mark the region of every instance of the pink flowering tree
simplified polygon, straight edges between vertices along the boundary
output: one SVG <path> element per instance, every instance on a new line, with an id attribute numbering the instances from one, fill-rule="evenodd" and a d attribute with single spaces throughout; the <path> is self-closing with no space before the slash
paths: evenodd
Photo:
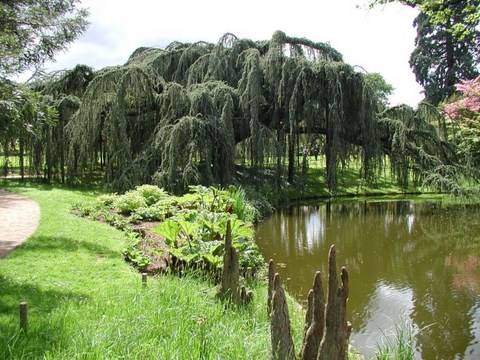
<path id="1" fill-rule="evenodd" d="M 455 85 L 456 89 L 463 94 L 462 98 L 449 104 L 445 104 L 445 112 L 452 120 L 461 117 L 466 121 L 473 120 L 478 120 L 480 115 L 480 76 L 472 80 L 464 80 Z"/>
<path id="2" fill-rule="evenodd" d="M 471 80 L 464 80 L 454 86 L 461 93 L 460 97 L 453 101 L 444 105 L 444 111 L 453 129 L 457 129 L 461 132 L 455 131 L 454 139 L 459 145 L 462 155 L 466 156 L 470 155 L 476 163 L 480 162 L 480 76 Z"/>

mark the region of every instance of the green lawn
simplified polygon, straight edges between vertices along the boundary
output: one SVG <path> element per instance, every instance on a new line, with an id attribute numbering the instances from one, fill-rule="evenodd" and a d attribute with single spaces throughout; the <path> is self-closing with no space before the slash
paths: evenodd
<path id="1" fill-rule="evenodd" d="M 375 183 L 367 184 L 365 180 L 361 178 L 360 174 L 361 168 L 359 163 L 352 162 L 348 167 L 339 169 L 337 177 L 338 188 L 334 196 L 339 197 L 373 196 L 388 195 L 397 195 L 407 193 L 411 194 L 425 192 L 429 192 L 430 190 L 413 185 L 412 178 L 407 189 L 402 189 L 392 175 L 389 170 L 385 170 L 381 173 L 376 175 Z M 308 166 L 304 174 L 300 169 L 296 172 L 294 184 L 290 184 L 287 189 L 287 194 L 290 201 L 303 201 L 307 199 L 329 198 L 333 195 L 328 188 L 326 181 L 325 160 L 323 157 L 319 156 L 317 160 L 312 155 L 308 159 Z"/>
<path id="2" fill-rule="evenodd" d="M 0 186 L 27 196 L 37 201 L 41 208 L 41 220 L 38 230 L 31 238 L 0 262 L 0 359 L 265 359 L 269 357 L 270 335 L 265 303 L 266 292 L 264 283 L 251 284 L 255 294 L 254 303 L 244 308 L 227 308 L 215 298 L 216 287 L 208 281 L 189 277 L 162 276 L 157 279 L 149 279 L 147 288 L 142 286 L 140 274 L 123 260 L 121 250 L 124 244 L 123 234 L 108 225 L 75 216 L 69 212 L 72 204 L 93 199 L 99 192 L 26 184 L 4 181 Z M 27 300 L 29 311 L 28 328 L 26 333 L 19 330 L 19 304 Z M 292 310 L 296 342 L 301 341 L 303 314 Z"/>

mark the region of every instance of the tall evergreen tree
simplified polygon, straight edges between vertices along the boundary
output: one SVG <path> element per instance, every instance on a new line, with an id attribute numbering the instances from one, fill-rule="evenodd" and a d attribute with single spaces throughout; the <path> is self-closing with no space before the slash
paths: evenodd
<path id="1" fill-rule="evenodd" d="M 430 16 L 422 12 L 416 18 L 414 24 L 417 29 L 417 36 L 415 42 L 416 47 L 410 58 L 410 64 L 416 76 L 417 81 L 423 86 L 425 92 L 426 100 L 432 104 L 437 105 L 455 93 L 455 84 L 464 79 L 471 79 L 478 76 L 478 65 L 480 61 L 480 33 L 476 28 L 478 22 L 471 24 L 468 32 L 463 32 L 460 39 L 452 30 L 459 24 L 466 24 L 462 1 L 451 5 L 449 16 L 444 23 L 435 23 Z"/>
<path id="2" fill-rule="evenodd" d="M 416 47 L 410 58 L 410 64 L 416 76 L 417 80 L 424 88 L 426 100 L 435 105 L 455 93 L 454 84 L 462 80 L 475 78 L 479 74 L 480 52 L 480 35 L 478 28 L 480 21 L 480 0 L 369 0 L 370 7 L 391 2 L 397 2 L 419 10 L 420 13 L 413 24 L 417 29 Z"/>

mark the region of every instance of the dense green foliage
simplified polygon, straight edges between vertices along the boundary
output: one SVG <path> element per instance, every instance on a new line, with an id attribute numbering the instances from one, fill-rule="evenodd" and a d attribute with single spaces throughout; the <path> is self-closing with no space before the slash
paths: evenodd
<path id="1" fill-rule="evenodd" d="M 84 9 L 77 9 L 79 0 L 9 0 L 0 2 L 0 80 L 10 75 L 14 75 L 31 68 L 39 69 L 46 61 L 52 60 L 57 53 L 63 50 L 86 30 L 88 12 Z"/>
<path id="2" fill-rule="evenodd" d="M 306 39 L 292 38 L 278 31 L 270 41 L 250 41 L 227 34 L 216 44 L 199 43 L 191 44 L 173 43 L 165 49 L 142 48 L 135 51 L 126 65 L 100 72 L 89 85 L 82 99 L 82 105 L 67 127 L 71 135 L 69 162 L 72 174 L 76 174 L 88 166 L 92 159 L 106 158 L 106 182 L 117 189 L 127 189 L 139 183 L 153 182 L 175 192 L 185 190 L 189 184 L 196 183 L 228 185 L 233 180 L 235 161 L 240 146 L 243 150 L 243 158 L 255 168 L 263 165 L 268 157 L 277 157 L 279 174 L 287 167 L 287 180 L 293 181 L 299 134 L 306 131 L 326 132 L 329 163 L 327 172 L 330 188 L 336 188 L 336 169 L 339 163 L 339 152 L 343 149 L 346 157 L 350 141 L 336 127 L 347 129 L 351 137 L 376 138 L 363 133 L 374 127 L 360 125 L 375 121 L 375 101 L 369 88 L 364 85 L 362 75 L 354 72 L 353 68 L 341 62 L 341 55 L 326 44 L 315 43 Z M 373 155 L 367 151 L 364 155 L 367 159 Z M 141 145 L 136 139 L 143 139 Z"/>
<path id="3" fill-rule="evenodd" d="M 451 14 L 445 23 L 435 24 L 429 16 L 421 12 L 417 17 L 414 24 L 417 29 L 417 36 L 415 42 L 416 47 L 410 57 L 410 64 L 416 76 L 417 82 L 424 88 L 426 100 L 432 104 L 437 105 L 454 94 L 456 90 L 454 85 L 463 79 L 472 79 L 479 75 L 478 66 L 480 62 L 480 33 L 477 28 L 480 20 L 472 24 L 467 33 L 463 35 L 461 41 L 452 34 L 451 30 L 468 15 L 464 13 L 464 3 L 450 5 Z"/>
<path id="4" fill-rule="evenodd" d="M 63 179 L 65 162 L 64 155 L 65 140 L 63 136 L 64 116 L 57 117 L 58 113 L 63 114 L 66 106 L 63 95 L 54 102 L 51 96 L 43 96 L 34 90 L 39 90 L 12 82 L 8 78 L 21 73 L 26 70 L 34 70 L 38 72 L 46 61 L 53 60 L 55 55 L 66 48 L 87 29 L 87 10 L 77 8 L 79 0 L 38 0 L 34 1 L 18 0 L 0 1 L 0 149 L 7 159 L 3 171 L 6 176 L 9 171 L 8 156 L 13 155 L 20 155 L 20 172 L 23 176 L 26 172 L 26 163 L 31 164 L 28 170 L 29 174 L 41 174 L 50 181 L 52 172 L 61 172 Z M 76 104 L 68 106 L 75 110 L 78 106 L 78 99 L 69 99 Z"/>
<path id="5" fill-rule="evenodd" d="M 51 98 L 45 97 L 25 86 L 19 86 L 9 81 L 0 82 L 0 147 L 7 160 L 4 164 L 3 174 L 7 176 L 9 169 L 8 159 L 10 155 L 20 155 L 20 171 L 23 175 L 25 166 L 25 153 L 29 157 L 28 162 L 30 165 L 29 171 L 34 173 L 43 174 L 45 163 L 51 165 L 53 148 L 52 139 L 53 134 L 52 129 L 56 127 L 57 115 L 58 115 L 56 107 L 51 102 Z M 46 176 L 50 176 L 51 172 L 50 170 Z"/>
<path id="6" fill-rule="evenodd" d="M 365 76 L 365 80 L 368 86 L 372 88 L 375 94 L 382 105 L 387 106 L 388 104 L 388 98 L 394 91 L 394 87 L 386 82 L 382 75 L 378 73 L 367 73 Z"/>
<path id="7" fill-rule="evenodd" d="M 70 99 L 67 110 L 58 115 L 64 125 L 64 157 L 69 181 L 73 182 L 99 168 L 104 175 L 104 181 L 112 189 L 125 191 L 141 184 L 152 183 L 176 193 L 185 192 L 191 184 L 227 186 L 244 180 L 237 165 L 251 169 L 249 179 L 257 187 L 266 180 L 258 177 L 268 169 L 274 169 L 269 192 L 279 193 L 284 186 L 296 182 L 302 163 L 300 155 L 304 148 L 316 148 L 325 158 L 325 180 L 330 193 L 335 194 L 338 187 L 338 172 L 351 161 L 360 162 L 359 176 L 370 184 L 388 162 L 397 168 L 396 158 L 408 156 L 411 163 L 422 162 L 414 152 L 391 155 L 391 139 L 401 137 L 392 133 L 402 128 L 384 126 L 377 113 L 385 108 L 385 95 L 392 89 L 372 76 L 356 72 L 354 68 L 342 62 L 342 55 L 326 44 L 313 42 L 307 39 L 290 37 L 279 31 L 268 41 L 253 41 L 226 34 L 215 44 L 202 42 L 191 44 L 174 42 L 164 49 L 142 48 L 135 51 L 125 65 L 94 72 L 82 65 L 42 85 L 44 93 L 62 99 Z M 422 146 L 422 136 L 414 140 L 426 153 L 443 163 L 441 139 L 435 131 L 429 131 L 438 147 Z M 430 170 L 424 166 L 411 166 L 404 170 L 421 182 L 424 177 L 417 169 Z M 416 117 L 423 128 L 432 118 Z M 406 120 L 404 111 L 400 120 L 413 125 L 412 118 Z M 60 163 L 51 165 L 54 169 L 65 169 Z M 417 136 L 418 132 L 411 132 L 411 137 Z"/>
<path id="8" fill-rule="evenodd" d="M 456 19 L 454 26 L 449 27 L 448 31 L 460 41 L 464 40 L 464 36 L 469 36 L 471 32 L 480 21 L 480 2 L 477 0 L 449 0 L 445 1 L 433 0 L 370 0 L 369 3 L 370 7 L 393 2 L 398 2 L 417 9 L 431 19 L 432 25 L 445 25 L 455 17 L 459 13 L 456 8 L 461 7 L 460 17 Z"/>
<path id="9" fill-rule="evenodd" d="M 247 202 L 243 190 L 232 187 L 228 190 L 220 190 L 213 187 L 191 186 L 189 193 L 179 197 L 172 196 L 154 185 L 142 185 L 121 195 L 112 194 L 99 196 L 94 203 L 76 204 L 75 211 L 80 214 L 105 221 L 127 233 L 127 242 L 123 252 L 126 258 L 137 266 L 145 270 L 149 269 L 154 255 L 168 256 L 180 261 L 186 269 L 206 269 L 214 274 L 223 267 L 224 240 L 227 220 L 231 222 L 233 245 L 238 252 L 241 270 L 245 273 L 248 267 L 255 271 L 263 266 L 264 260 L 254 242 L 253 222 L 256 218 L 257 211 Z M 162 236 L 166 247 L 149 239 L 143 238 L 133 230 L 134 223 L 139 221 L 153 221 L 160 222 L 152 231 Z"/>
<path id="10" fill-rule="evenodd" d="M 41 125 L 27 144 L 44 144 L 26 147 L 21 132 L 4 132 L 4 149 L 11 145 L 17 154 L 29 153 L 31 165 L 38 158 L 37 174 L 43 173 L 45 179 L 57 178 L 73 184 L 101 176 L 108 189 L 123 192 L 142 184 L 154 184 L 173 193 L 184 193 L 191 184 L 213 185 L 222 187 L 249 182 L 258 193 L 280 196 L 290 184 L 299 183 L 307 170 L 304 153 L 310 149 L 325 159 L 324 180 L 331 195 L 337 195 L 339 184 L 338 174 L 351 163 L 359 165 L 358 178 L 371 186 L 386 167 L 391 167 L 401 187 L 409 187 L 405 179 L 413 179 L 415 185 L 437 186 L 441 181 L 429 181 L 431 174 L 449 174 L 463 170 L 455 167 L 457 161 L 445 151 L 447 138 L 435 109 L 403 111 L 403 106 L 386 111 L 385 97 L 392 88 L 378 76 L 356 72 L 354 68 L 342 62 L 342 56 L 327 44 L 313 42 L 307 39 L 290 37 L 279 31 L 268 41 L 254 41 L 225 34 L 217 44 L 201 42 L 190 44 L 174 42 L 164 49 L 142 48 L 136 50 L 125 65 L 96 71 L 84 65 L 35 83 L 35 88 L 43 92 L 42 101 L 56 108 L 55 121 Z M 455 179 L 441 182 L 458 188 Z"/>

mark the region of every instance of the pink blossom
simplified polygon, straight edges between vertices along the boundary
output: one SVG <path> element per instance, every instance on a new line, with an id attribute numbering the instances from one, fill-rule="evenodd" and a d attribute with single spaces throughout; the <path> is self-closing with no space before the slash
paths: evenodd
<path id="1" fill-rule="evenodd" d="M 461 99 L 451 103 L 445 105 L 444 109 L 446 114 L 451 118 L 456 118 L 461 115 L 468 118 L 475 118 L 480 112 L 480 76 L 475 79 L 469 80 L 463 80 L 459 83 L 455 85 L 456 89 L 464 95 Z"/>
<path id="2" fill-rule="evenodd" d="M 460 108 L 459 110 L 458 105 L 456 101 L 455 103 L 447 104 L 444 106 L 444 110 L 446 114 L 448 117 L 453 119 L 457 117 L 460 113 Z"/>

